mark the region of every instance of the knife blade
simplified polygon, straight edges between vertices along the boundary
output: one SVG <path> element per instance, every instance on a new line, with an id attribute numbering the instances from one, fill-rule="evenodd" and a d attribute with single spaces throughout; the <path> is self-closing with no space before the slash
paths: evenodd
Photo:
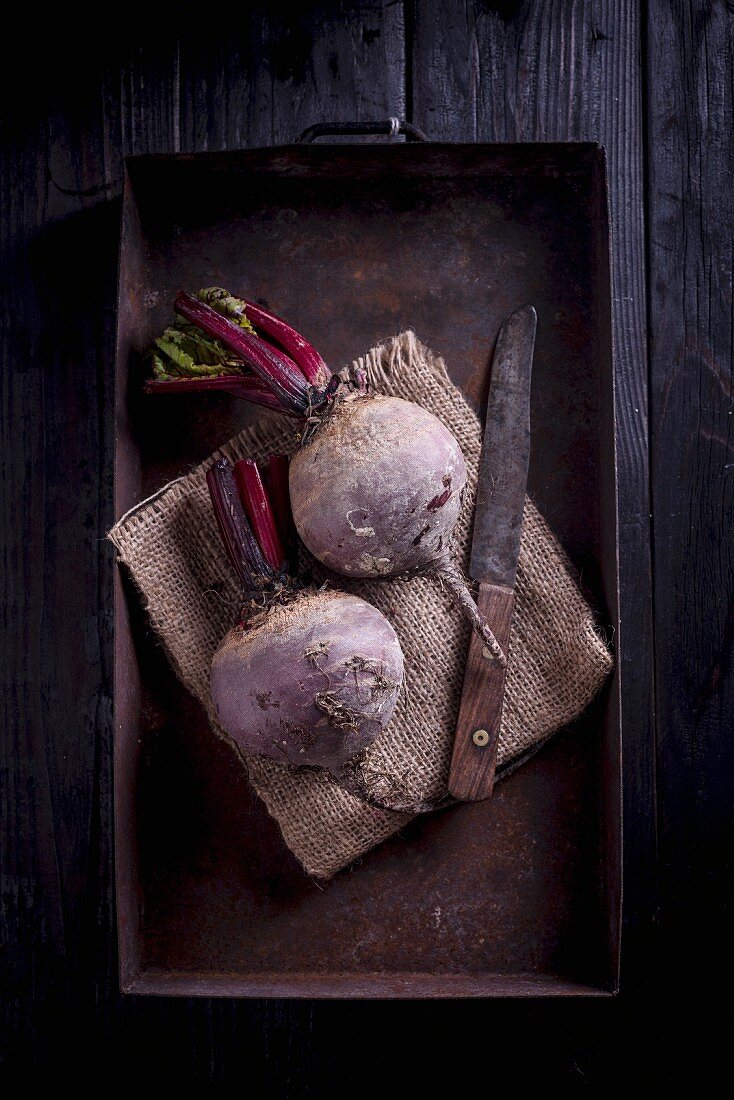
<path id="1" fill-rule="evenodd" d="M 479 472 L 469 575 L 479 583 L 477 601 L 505 654 L 508 650 L 530 454 L 530 394 L 537 316 L 533 306 L 525 305 L 513 312 L 501 326 L 493 359 L 490 387 Z M 493 788 L 506 673 L 474 634 L 470 640 L 448 784 L 451 796 L 470 802 L 489 797 Z"/>

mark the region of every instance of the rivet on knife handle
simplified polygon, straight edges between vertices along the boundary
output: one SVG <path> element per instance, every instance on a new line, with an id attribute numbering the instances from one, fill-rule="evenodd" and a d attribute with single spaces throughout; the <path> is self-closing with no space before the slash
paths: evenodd
<path id="1" fill-rule="evenodd" d="M 481 641 L 473 634 L 470 641 L 448 785 L 450 794 L 459 800 L 472 801 L 489 797 L 493 787 L 497 756 L 497 744 L 501 721 L 506 669 L 484 655 Z M 506 654 L 508 650 L 514 593 L 509 589 L 489 584 L 480 584 L 476 602 L 492 624 L 496 637 Z"/>

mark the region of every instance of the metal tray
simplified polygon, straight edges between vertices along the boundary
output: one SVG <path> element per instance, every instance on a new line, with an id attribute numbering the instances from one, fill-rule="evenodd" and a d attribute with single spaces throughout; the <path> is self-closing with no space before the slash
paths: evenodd
<path id="1" fill-rule="evenodd" d="M 540 316 L 534 377 L 531 492 L 566 548 L 606 623 L 617 626 L 615 450 L 608 223 L 603 149 L 591 144 L 515 145 L 327 144 L 226 153 L 133 158 L 127 161 L 120 266 L 116 392 L 116 515 L 207 454 L 257 414 L 224 395 L 157 400 L 140 396 L 141 350 L 167 319 L 176 289 L 217 282 L 265 301 L 314 339 L 331 365 L 343 363 L 406 326 L 446 359 L 450 373 L 479 409 L 484 401 L 491 350 L 501 321 L 518 304 L 532 301 Z M 228 749 L 210 734 L 200 708 L 176 682 L 123 575 L 116 589 L 115 698 L 116 873 L 121 987 L 125 992 L 184 995 L 346 997 L 443 997 L 608 994 L 617 988 L 621 891 L 620 686 L 616 675 L 586 714 L 500 785 L 491 800 L 424 817 L 325 885 L 300 870 Z"/>

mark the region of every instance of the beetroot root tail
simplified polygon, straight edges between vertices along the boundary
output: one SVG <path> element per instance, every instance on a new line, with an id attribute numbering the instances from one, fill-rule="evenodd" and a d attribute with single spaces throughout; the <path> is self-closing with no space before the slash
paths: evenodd
<path id="1" fill-rule="evenodd" d="M 439 579 L 457 607 L 462 613 L 499 665 L 504 668 L 507 663 L 506 656 L 473 598 L 461 571 L 454 561 L 447 557 L 434 564 L 433 574 Z"/>

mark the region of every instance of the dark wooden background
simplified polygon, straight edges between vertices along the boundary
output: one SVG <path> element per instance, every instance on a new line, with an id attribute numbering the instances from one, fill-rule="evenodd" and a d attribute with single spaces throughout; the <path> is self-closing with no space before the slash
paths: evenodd
<path id="1" fill-rule="evenodd" d="M 51 1071 L 69 1083 L 234 1084 L 253 1097 L 326 1096 L 369 1085 L 382 1092 L 467 1087 L 477 1072 L 486 1086 L 565 1084 L 593 1089 L 615 1083 L 680 1080 L 688 1068 L 712 1067 L 732 1013 L 709 1002 L 730 971 L 734 680 L 730 661 L 734 631 L 733 458 L 729 448 L 734 406 L 732 269 L 734 265 L 734 4 L 729 0 L 376 0 L 303 2 L 294 16 L 261 1 L 201 9 L 194 29 L 181 30 L 181 13 L 162 31 L 143 25 L 132 10 L 98 12 L 96 47 L 75 36 L 67 21 L 24 10 L 25 36 L 6 36 L 2 74 L 2 456 L 2 874 L 0 930 L 4 1016 L 0 1049 L 7 1070 Z M 612 1002 L 323 1003 L 122 999 L 116 989 L 111 846 L 111 590 L 114 555 L 102 535 L 111 523 L 113 311 L 122 156 L 131 153 L 218 149 L 288 142 L 316 120 L 389 117 L 414 120 L 435 139 L 470 141 L 596 140 L 606 144 L 610 160 L 616 322 L 625 699 L 625 925 L 622 994 Z"/>

